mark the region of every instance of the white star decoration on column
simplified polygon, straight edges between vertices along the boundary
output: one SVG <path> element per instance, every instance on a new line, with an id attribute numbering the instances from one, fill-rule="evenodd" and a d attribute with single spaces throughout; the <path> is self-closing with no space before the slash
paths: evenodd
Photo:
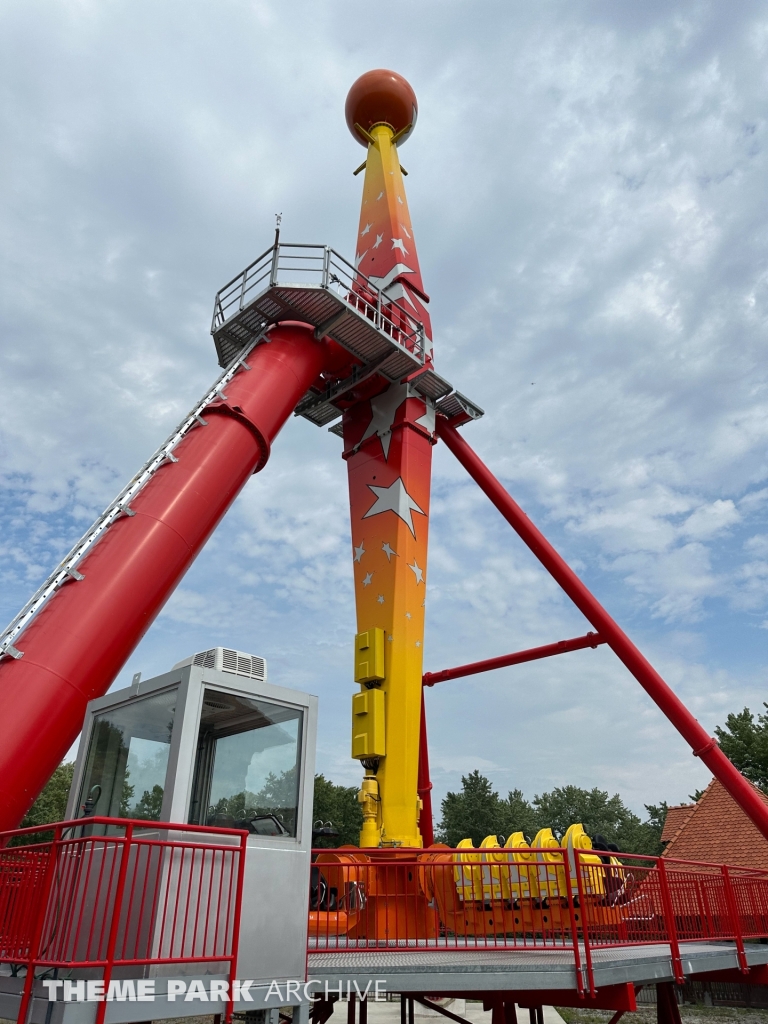
<path id="1" fill-rule="evenodd" d="M 353 562 L 359 563 L 362 557 L 366 553 L 362 542 L 359 547 L 354 547 L 354 555 Z"/>
<path id="2" fill-rule="evenodd" d="M 375 249 L 376 249 L 382 244 L 383 240 L 383 234 L 377 234 L 375 244 L 371 247 Z"/>
<path id="3" fill-rule="evenodd" d="M 406 619 L 410 620 L 411 618 L 412 617 L 410 612 L 406 612 L 405 615 Z"/>
<path id="4" fill-rule="evenodd" d="M 384 596 L 380 594 L 379 594 L 377 598 L 377 600 L 379 604 L 383 604 L 385 600 Z"/>
<path id="5" fill-rule="evenodd" d="M 425 514 L 407 492 L 401 477 L 398 477 L 393 484 L 388 487 L 380 487 L 369 484 L 368 486 L 376 496 L 376 500 L 362 518 L 368 518 L 389 511 L 393 512 L 405 522 L 414 537 L 415 533 L 411 512 L 415 511 L 425 516 Z"/>
<path id="6" fill-rule="evenodd" d="M 391 561 L 391 556 L 397 556 L 397 552 L 392 549 L 388 542 L 385 542 L 382 546 L 382 551 L 386 554 L 388 561 Z"/>
<path id="7" fill-rule="evenodd" d="M 378 435 L 381 441 L 384 456 L 387 461 L 391 440 L 391 432 L 396 414 L 403 402 L 410 398 L 415 398 L 425 403 L 425 414 L 415 422 L 422 424 L 430 433 L 434 433 L 435 408 L 423 396 L 412 390 L 408 384 L 392 383 L 387 390 L 370 400 L 372 417 L 361 439 L 361 443 L 371 436 Z"/>
<path id="8" fill-rule="evenodd" d="M 369 572 L 363 579 L 362 584 L 365 587 L 371 585 L 373 572 Z"/>
<path id="9" fill-rule="evenodd" d="M 415 559 L 413 565 L 408 564 L 408 567 L 413 571 L 416 578 L 417 585 L 423 582 L 423 571 L 417 564 Z"/>
<path id="10" fill-rule="evenodd" d="M 435 430 L 435 420 L 436 412 L 434 404 L 427 400 L 426 403 L 426 410 L 424 415 L 415 421 L 418 424 L 423 426 L 430 434 L 434 434 Z"/>
<path id="11" fill-rule="evenodd" d="M 367 223 L 363 230 L 359 233 L 361 237 L 367 235 L 370 230 L 373 224 Z"/>
<path id="12" fill-rule="evenodd" d="M 392 238 L 392 249 L 398 249 L 408 256 L 408 252 L 405 246 L 403 239 L 399 238 Z"/>
<path id="13" fill-rule="evenodd" d="M 391 384 L 385 392 L 371 399 L 371 405 L 372 417 L 360 442 L 376 434 L 380 437 L 385 460 L 387 460 L 391 441 L 391 430 L 397 410 L 408 396 L 408 384 Z"/>

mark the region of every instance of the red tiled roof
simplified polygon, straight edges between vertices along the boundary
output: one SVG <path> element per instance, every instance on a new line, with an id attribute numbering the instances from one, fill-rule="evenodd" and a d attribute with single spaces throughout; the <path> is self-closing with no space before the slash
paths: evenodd
<path id="1" fill-rule="evenodd" d="M 690 804 L 675 805 L 668 807 L 667 813 L 661 837 L 661 842 L 666 844 L 672 841 L 693 812 L 696 806 L 695 802 Z"/>
<path id="2" fill-rule="evenodd" d="M 768 870 L 768 841 L 728 793 L 718 780 L 713 779 L 700 799 L 682 821 L 682 815 L 676 815 L 680 825 L 662 855 L 681 859 L 731 864 Z M 768 804 L 768 797 L 755 787 L 764 802 Z M 682 811 L 687 805 L 670 809 L 670 811 Z"/>

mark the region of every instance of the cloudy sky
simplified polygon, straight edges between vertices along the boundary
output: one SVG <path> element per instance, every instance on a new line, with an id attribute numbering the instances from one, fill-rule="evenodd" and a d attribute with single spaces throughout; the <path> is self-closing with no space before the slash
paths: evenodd
<path id="1" fill-rule="evenodd" d="M 425 284 L 431 295 L 437 369 L 487 411 L 464 434 L 709 730 L 731 712 L 767 699 L 765 656 L 768 622 L 767 153 L 768 19 L 762 3 L 438 0 L 365 5 L 349 0 L 60 0 L 6 0 L 0 7 L 0 244 L 2 251 L 0 454 L 0 612 L 7 622 L 79 534 L 156 447 L 218 373 L 209 327 L 214 292 L 271 243 L 275 211 L 283 212 L 284 240 L 325 242 L 352 257 L 362 182 L 351 174 L 363 155 L 343 124 L 344 97 L 356 76 L 373 67 L 392 67 L 412 81 L 420 104 L 418 128 L 401 153 Z M 345 472 L 339 439 L 298 419 L 287 424 L 264 471 L 252 480 L 116 682 L 156 674 L 196 650 L 222 643 L 267 657 L 272 681 L 320 694 L 319 768 L 336 781 L 354 784 L 360 770 L 347 756 L 354 614 Z M 426 694 L 437 798 L 477 767 L 503 792 L 519 786 L 528 796 L 567 783 L 618 791 L 634 809 L 659 800 L 678 802 L 707 781 L 707 772 L 606 647 L 439 686 Z M 435 449 L 425 664 L 431 670 L 583 633 L 588 627 L 446 451 Z"/>

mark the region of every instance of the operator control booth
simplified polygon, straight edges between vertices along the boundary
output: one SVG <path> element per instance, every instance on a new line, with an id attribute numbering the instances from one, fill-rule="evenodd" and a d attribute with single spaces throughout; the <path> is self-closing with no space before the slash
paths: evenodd
<path id="1" fill-rule="evenodd" d="M 141 836 L 172 835 L 163 823 L 189 824 L 189 831 L 173 832 L 174 839 L 205 843 L 206 833 L 194 831 L 196 826 L 247 830 L 236 977 L 254 981 L 249 991 L 253 1001 L 235 1008 L 259 1013 L 286 1004 L 285 982 L 306 980 L 307 914 L 312 835 L 313 788 L 318 698 L 267 682 L 267 666 L 263 658 L 220 647 L 187 657 L 168 672 L 144 681 L 137 674 L 131 685 L 88 703 L 67 810 L 67 820 L 109 817 L 140 820 L 148 824 Z M 167 1001 L 167 983 L 171 978 L 200 979 L 208 992 L 212 981 L 229 976 L 214 962 L 121 967 L 121 977 L 154 978 L 156 996 L 152 1007 L 132 1002 L 109 1002 L 106 1021 L 129 1021 L 224 1012 L 224 1002 Z M 52 1012 L 36 981 L 30 1021 L 85 1023 L 94 1019 L 94 1004 L 57 1001 Z M 204 889 L 202 904 L 211 898 L 216 879 L 203 882 L 200 865 L 183 869 L 173 891 L 178 898 L 183 886 Z M 153 923 L 142 922 L 145 949 L 152 955 L 165 941 L 149 933 L 161 931 L 158 908 Z M 158 888 L 150 875 L 170 869 L 148 861 L 139 888 L 146 893 Z M 0 1016 L 15 1016 L 8 986 L 0 983 Z M 117 827 L 97 823 L 83 826 L 84 835 L 107 836 Z M 231 884 L 226 868 L 218 866 L 219 892 Z M 283 998 L 266 995 L 272 981 L 282 982 Z M 104 866 L 85 875 L 90 885 L 105 873 Z M 129 907 L 123 928 L 130 933 L 132 911 Z M 298 1020 L 306 1014 L 306 1005 L 300 1007 Z M 235 847 L 241 837 L 228 837 Z M 221 832 L 210 840 L 222 843 Z"/>

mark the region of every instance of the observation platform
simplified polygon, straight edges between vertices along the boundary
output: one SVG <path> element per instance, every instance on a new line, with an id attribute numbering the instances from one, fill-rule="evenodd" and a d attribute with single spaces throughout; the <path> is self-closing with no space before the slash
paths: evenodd
<path id="1" fill-rule="evenodd" d="M 407 378 L 415 391 L 436 403 L 437 410 L 449 418 L 462 414 L 468 419 L 478 419 L 484 412 L 428 366 L 428 343 L 423 326 L 403 304 L 395 300 L 329 246 L 277 242 L 228 283 L 216 295 L 211 329 L 220 365 L 225 368 L 261 339 L 270 325 L 291 319 L 313 325 L 317 339 L 327 336 L 339 344 L 362 363 L 346 380 L 330 383 L 325 390 L 309 390 L 296 407 L 295 413 L 322 427 L 340 417 L 342 411 L 335 404 L 345 393 L 375 373 L 394 383 Z"/>
<path id="2" fill-rule="evenodd" d="M 310 948 L 308 959 L 308 977 L 331 990 L 356 984 L 361 992 L 372 978 L 384 980 L 388 991 L 464 996 L 487 991 L 578 992 L 577 971 L 574 952 L 570 949 L 482 950 L 457 949 L 453 946 L 449 949 L 432 948 L 421 950 L 416 948 L 365 950 L 338 949 L 318 951 Z M 671 948 L 667 942 L 644 945 L 615 946 L 592 950 L 593 991 L 626 984 L 641 986 L 676 981 Z M 734 972 L 732 980 L 738 980 L 739 956 L 736 944 L 729 942 L 696 942 L 683 944 L 680 951 L 682 973 L 687 977 L 723 971 Z M 749 969 L 768 966 L 768 945 L 748 942 L 744 947 Z M 581 957 L 582 989 L 588 990 L 583 942 L 580 946 Z"/>

